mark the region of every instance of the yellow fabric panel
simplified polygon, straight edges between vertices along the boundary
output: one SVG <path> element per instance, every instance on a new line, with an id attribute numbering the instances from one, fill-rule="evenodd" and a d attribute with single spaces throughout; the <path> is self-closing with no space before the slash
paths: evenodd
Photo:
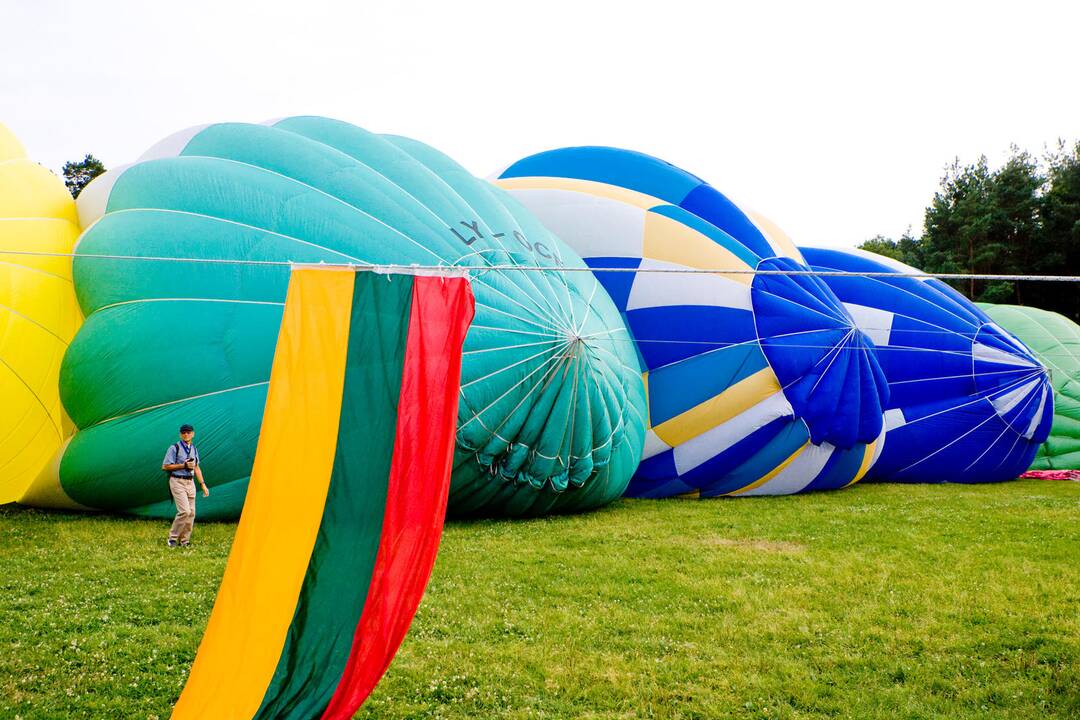
<path id="1" fill-rule="evenodd" d="M 306 269 L 293 271 L 273 365 L 263 423 L 246 500 L 215 605 L 188 680 L 172 715 L 174 719 L 249 718 L 257 711 L 272 678 L 284 644 L 321 521 L 336 450 L 355 273 L 346 270 Z"/>
<path id="2" fill-rule="evenodd" d="M 845 487 L 852 485 L 860 481 L 870 469 L 873 464 L 877 444 L 881 439 L 873 441 L 865 447 L 863 460 L 858 471 L 849 484 L 844 486 Z"/>
<path id="3" fill-rule="evenodd" d="M 26 153 L 22 145 L 11 131 L 2 123 L 0 123 L 0 162 L 12 159 L 25 157 Z"/>
<path id="4" fill-rule="evenodd" d="M 74 201 L 59 178 L 26 158 L 22 148 L 5 128 L 0 127 L 0 252 L 0 271 L 0 504 L 20 499 L 71 431 L 59 399 L 59 368 L 65 351 L 81 320 L 71 279 L 71 258 L 10 254 L 21 251 L 70 254 L 78 237 Z M 70 507 L 70 500 L 60 492 L 61 506 Z M 48 482 L 35 492 L 50 494 Z"/>
<path id="5" fill-rule="evenodd" d="M 604 183 L 579 179 L 544 177 L 519 177 L 494 180 L 494 184 L 506 190 L 517 190 L 542 189 L 574 191 L 618 201 L 646 210 L 659 205 L 668 203 L 646 194 Z"/>
<path id="6" fill-rule="evenodd" d="M 778 255 L 785 255 L 803 262 L 804 259 L 797 247 L 787 234 L 776 224 L 764 216 L 752 211 L 745 212 L 764 235 L 772 247 L 776 250 Z"/>
<path id="7" fill-rule="evenodd" d="M 671 218 L 655 213 L 647 213 L 646 218 L 643 256 L 649 259 L 682 265 L 691 268 L 744 270 L 751 269 L 745 262 L 710 238 Z M 750 273 L 738 274 L 716 273 L 721 277 L 747 285 L 751 284 L 754 276 Z"/>
<path id="8" fill-rule="evenodd" d="M 79 510 L 93 510 L 71 499 L 64 491 L 59 480 L 59 466 L 65 451 L 72 438 L 68 438 L 46 462 L 43 469 L 19 497 L 19 503 L 35 507 L 42 507 Z"/>
<path id="9" fill-rule="evenodd" d="M 729 387 L 723 392 L 686 411 L 654 427 L 653 430 L 659 438 L 672 447 L 679 445 L 727 421 L 781 390 L 772 369 L 765 368 Z"/>
<path id="10" fill-rule="evenodd" d="M 45 168 L 27 159 L 15 159 L 0 163 L 0 217 L 13 218 L 49 217 L 62 219 L 74 223 L 78 223 L 74 201 L 61 180 Z"/>
<path id="11" fill-rule="evenodd" d="M 771 471 L 756 481 L 740 489 L 727 493 L 728 496 L 732 496 L 747 492 L 764 484 L 771 480 L 781 472 L 801 454 L 809 445 L 809 440 Z"/>
<path id="12" fill-rule="evenodd" d="M 54 218 L 0 218 L 0 251 L 27 251 L 70 254 L 78 237 L 78 229 L 76 225 L 66 220 Z M 70 257 L 16 255 L 0 253 L 0 263 L 30 268 L 63 278 L 70 281 L 72 276 L 72 261 Z"/>
<path id="13" fill-rule="evenodd" d="M 0 491 L 0 503 L 16 501 L 22 499 L 35 477 L 50 460 L 54 451 L 64 439 L 64 430 L 58 419 L 60 411 L 59 402 L 55 406 L 46 408 L 39 406 L 27 390 L 11 374 L 2 374 L 0 378 L 0 397 L 4 398 L 6 415 L 13 411 L 21 411 L 26 417 L 9 429 L 10 433 L 4 440 L 5 455 L 0 460 L 0 477 L 4 478 Z"/>

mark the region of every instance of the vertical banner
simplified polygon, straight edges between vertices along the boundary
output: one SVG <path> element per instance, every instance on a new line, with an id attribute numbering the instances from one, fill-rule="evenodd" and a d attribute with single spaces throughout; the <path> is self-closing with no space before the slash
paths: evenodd
<path id="1" fill-rule="evenodd" d="M 422 597 L 434 563 L 443 526 L 456 429 L 462 345 L 474 311 L 469 282 L 461 276 L 385 274 L 347 269 L 295 269 L 290 283 L 250 487 L 218 596 L 188 681 L 175 708 L 173 718 L 349 718 L 377 684 L 399 647 Z"/>

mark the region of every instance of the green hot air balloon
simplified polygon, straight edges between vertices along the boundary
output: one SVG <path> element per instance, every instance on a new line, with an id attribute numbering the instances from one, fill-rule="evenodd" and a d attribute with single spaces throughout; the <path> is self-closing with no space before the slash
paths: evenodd
<path id="1" fill-rule="evenodd" d="M 159 517 L 173 514 L 160 459 L 182 423 L 194 424 L 211 495 L 198 501 L 200 518 L 238 516 L 252 465 L 290 269 L 288 263 L 412 264 L 468 267 L 476 299 L 476 315 L 465 344 L 450 510 L 454 514 L 529 515 L 594 508 L 620 497 L 638 462 L 644 440 L 645 400 L 635 355 L 619 313 L 591 273 L 516 267 L 585 268 L 583 261 L 515 201 L 432 148 L 410 139 L 371 133 L 346 123 L 320 117 L 296 117 L 265 124 L 218 124 L 188 130 L 162 141 L 134 164 L 102 175 L 80 195 L 81 236 L 74 261 L 75 290 L 87 320 L 66 354 L 61 373 L 61 398 L 78 430 L 52 469 L 41 476 L 25 498 L 27 504 L 74 505 Z"/>
<path id="2" fill-rule="evenodd" d="M 1080 469 L 1080 326 L 1061 314 L 1032 307 L 978 303 L 980 307 L 998 324 L 1024 342 L 1049 370 L 1054 394 L 1054 416 L 1049 438 L 1041 445 L 1031 466 L 1035 470 Z"/>

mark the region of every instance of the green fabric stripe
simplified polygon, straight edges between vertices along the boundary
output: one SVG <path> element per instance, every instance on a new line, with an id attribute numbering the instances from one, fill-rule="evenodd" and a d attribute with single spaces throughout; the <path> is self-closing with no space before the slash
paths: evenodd
<path id="1" fill-rule="evenodd" d="M 316 718 L 329 702 L 347 663 L 355 631 L 363 609 L 379 545 L 397 423 L 397 412 L 412 300 L 413 277 L 358 273 L 356 277 L 337 448 L 326 504 L 310 562 L 279 663 L 256 718 Z"/>

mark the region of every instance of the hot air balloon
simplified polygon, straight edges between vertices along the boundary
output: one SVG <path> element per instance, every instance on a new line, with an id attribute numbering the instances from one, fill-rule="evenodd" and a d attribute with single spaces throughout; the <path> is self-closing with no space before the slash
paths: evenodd
<path id="1" fill-rule="evenodd" d="M 649 427 L 644 458 L 626 493 L 638 497 L 782 494 L 843 487 L 857 481 L 873 461 L 887 390 L 870 344 L 841 304 L 821 281 L 807 274 L 796 246 L 774 227 L 754 221 L 705 181 L 660 160 L 637 152 L 603 147 L 579 147 L 544 152 L 514 163 L 495 180 L 584 258 L 603 283 L 626 318 L 643 371 L 649 407 Z M 719 270 L 694 275 L 690 270 Z"/>
<path id="2" fill-rule="evenodd" d="M 62 399 L 78 429 L 53 474 L 37 484 L 82 505 L 149 516 L 170 516 L 173 511 L 160 470 L 160 456 L 181 422 L 195 425 L 211 496 L 200 502 L 200 517 L 236 517 L 241 507 L 256 445 L 291 263 L 405 264 L 470 268 L 476 299 L 476 318 L 465 342 L 454 474 L 450 496 L 450 512 L 519 515 L 590 509 L 620 496 L 639 459 L 644 433 L 644 391 L 619 313 L 589 272 L 563 272 L 583 265 L 580 259 L 513 200 L 430 147 L 406 138 L 374 134 L 338 120 L 299 116 L 263 125 L 230 123 L 190 129 L 162 141 L 134 164 L 98 177 L 78 198 L 83 227 L 74 264 L 75 288 L 87 320 L 65 357 L 61 378 Z"/>
<path id="3" fill-rule="evenodd" d="M 74 201 L 61 180 L 43 167 L 28 159 L 21 145 L 6 127 L 0 125 L 0 312 L 0 500 L 0 504 L 15 501 L 60 446 L 69 430 L 58 393 L 58 377 L 62 356 L 77 327 L 80 318 L 72 286 L 70 253 L 78 233 Z"/>
<path id="4" fill-rule="evenodd" d="M 987 482 L 1013 479 L 1028 467 L 1039 445 L 1047 438 L 1053 413 L 1053 399 L 1047 371 L 1027 347 L 956 291 L 937 279 L 898 276 L 919 273 L 916 269 L 887 258 L 857 250 L 802 248 L 805 259 L 816 270 L 858 274 L 823 277 L 867 335 L 873 339 L 891 392 L 885 415 L 886 434 L 882 453 L 867 477 L 873 480 L 907 482 Z M 885 277 L 859 274 L 885 273 Z"/>
<path id="5" fill-rule="evenodd" d="M 1026 306 L 983 304 L 978 305 L 996 323 L 1022 341 L 1049 371 L 1054 394 L 1054 415 L 1049 435 L 1036 454 L 1030 469 L 1040 470 L 1080 469 L 1080 326 L 1061 314 Z"/>

